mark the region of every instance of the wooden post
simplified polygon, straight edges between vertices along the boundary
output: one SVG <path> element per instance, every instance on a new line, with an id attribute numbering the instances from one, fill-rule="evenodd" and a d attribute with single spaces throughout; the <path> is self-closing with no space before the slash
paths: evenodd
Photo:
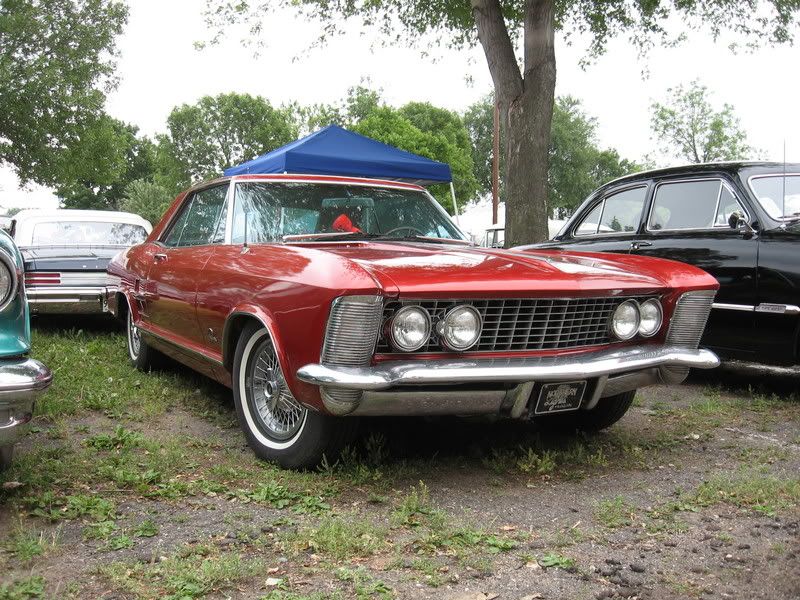
<path id="1" fill-rule="evenodd" d="M 492 224 L 496 225 L 498 221 L 499 187 L 499 180 L 500 126 L 499 103 L 496 98 L 494 105 L 493 130 L 493 145 L 492 168 Z"/>

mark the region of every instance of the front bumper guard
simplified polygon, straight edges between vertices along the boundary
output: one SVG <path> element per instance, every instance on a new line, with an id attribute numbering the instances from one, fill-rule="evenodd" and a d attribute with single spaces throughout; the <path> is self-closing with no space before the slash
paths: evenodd
<path id="1" fill-rule="evenodd" d="M 512 416 L 519 416 L 521 395 L 532 391 L 532 383 L 583 380 L 596 380 L 595 391 L 582 408 L 592 408 L 601 397 L 659 383 L 677 383 L 685 377 L 687 368 L 711 369 L 719 365 L 719 358 L 710 350 L 668 346 L 658 347 L 641 347 L 566 355 L 501 359 L 451 359 L 424 361 L 393 361 L 359 368 L 309 364 L 299 369 L 296 374 L 301 381 L 323 387 L 323 401 L 327 409 L 334 414 L 390 415 L 411 414 L 478 414 L 500 412 L 510 402 Z M 346 407 L 339 402 L 326 402 L 325 388 L 362 391 L 357 401 Z M 474 394 L 467 388 L 471 384 L 480 387 Z M 486 385 L 499 384 L 497 389 L 487 391 Z"/>
<path id="2" fill-rule="evenodd" d="M 9 360 L 0 361 L 0 446 L 12 444 L 23 434 L 25 425 L 31 420 L 36 397 L 52 383 L 52 372 L 39 361 L 29 358 L 20 358 Z"/>

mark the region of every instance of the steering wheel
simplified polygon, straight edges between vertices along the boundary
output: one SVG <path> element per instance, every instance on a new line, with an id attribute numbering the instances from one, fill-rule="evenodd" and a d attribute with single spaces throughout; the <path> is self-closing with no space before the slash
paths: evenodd
<path id="1" fill-rule="evenodd" d="M 381 234 L 382 236 L 387 237 L 394 232 L 406 230 L 414 232 L 418 234 L 423 237 L 427 237 L 425 233 L 414 227 L 410 226 L 401 226 L 394 228 Z"/>

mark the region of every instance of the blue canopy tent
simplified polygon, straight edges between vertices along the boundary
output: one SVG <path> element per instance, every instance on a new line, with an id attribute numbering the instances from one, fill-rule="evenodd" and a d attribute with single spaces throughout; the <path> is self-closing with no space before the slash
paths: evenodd
<path id="1" fill-rule="evenodd" d="M 452 180 L 452 173 L 449 165 L 407 152 L 334 125 L 330 125 L 309 135 L 242 164 L 226 169 L 224 175 L 279 173 L 332 175 L 377 178 L 402 181 L 423 185 L 450 183 L 456 216 L 458 212 Z"/>

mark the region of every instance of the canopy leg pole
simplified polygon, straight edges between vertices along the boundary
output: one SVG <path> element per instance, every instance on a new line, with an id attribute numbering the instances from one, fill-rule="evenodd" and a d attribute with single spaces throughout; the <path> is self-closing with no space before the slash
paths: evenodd
<path id="1" fill-rule="evenodd" d="M 452 180 L 450 183 L 450 188 L 454 209 L 454 214 L 455 220 L 457 225 L 460 225 L 459 220 L 459 213 L 454 186 Z"/>

